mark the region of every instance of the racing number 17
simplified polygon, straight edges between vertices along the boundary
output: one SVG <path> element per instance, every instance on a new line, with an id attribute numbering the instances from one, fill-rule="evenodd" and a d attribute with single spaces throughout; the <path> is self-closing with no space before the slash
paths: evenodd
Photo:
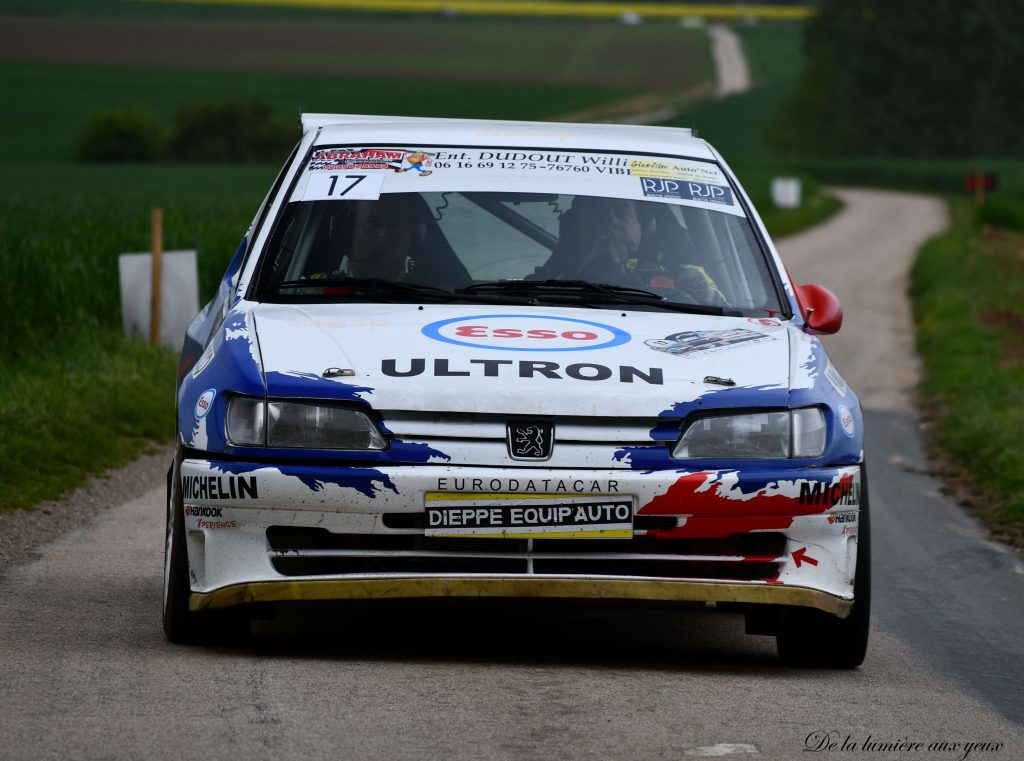
<path id="1" fill-rule="evenodd" d="M 339 193 L 336 195 L 340 196 L 344 196 L 348 193 L 360 183 L 366 179 L 366 175 L 346 175 L 344 178 L 353 181 Z M 338 178 L 337 174 L 330 177 L 330 186 L 327 195 L 330 196 L 334 196 Z"/>

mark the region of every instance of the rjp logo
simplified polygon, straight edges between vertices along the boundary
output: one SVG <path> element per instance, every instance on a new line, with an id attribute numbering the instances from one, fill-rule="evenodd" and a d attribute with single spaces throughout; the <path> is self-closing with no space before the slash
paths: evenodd
<path id="1" fill-rule="evenodd" d="M 731 189 L 725 186 L 708 183 L 652 178 L 641 178 L 642 189 L 644 196 L 697 201 L 708 203 L 733 205 L 733 198 Z"/>
<path id="2" fill-rule="evenodd" d="M 509 454 L 512 459 L 541 461 L 549 459 L 552 453 L 553 435 L 554 429 L 552 423 L 533 421 L 511 422 L 507 424 L 507 439 Z"/>

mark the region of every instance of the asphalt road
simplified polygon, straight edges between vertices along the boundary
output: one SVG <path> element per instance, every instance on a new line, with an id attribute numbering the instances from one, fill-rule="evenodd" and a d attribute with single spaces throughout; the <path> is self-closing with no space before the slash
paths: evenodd
<path id="1" fill-rule="evenodd" d="M 0 758 L 457 758 L 675 758 L 734 755 L 753 758 L 1018 759 L 1024 755 L 1023 565 L 1019 556 L 988 542 L 978 524 L 939 494 L 939 484 L 926 473 L 916 419 L 906 399 L 914 372 L 904 291 L 907 267 L 917 245 L 944 225 L 942 207 L 934 201 L 895 194 L 848 192 L 846 213 L 823 227 L 782 246 L 795 277 L 835 285 L 848 311 L 847 329 L 830 341 L 833 359 L 853 387 L 865 389 L 875 548 L 876 612 L 867 663 L 855 672 L 825 672 L 784 668 L 776 662 L 772 639 L 743 636 L 741 619 L 733 614 L 541 607 L 368 607 L 316 611 L 265 625 L 245 648 L 189 648 L 165 644 L 159 622 L 163 529 L 162 487 L 102 512 L 87 526 L 45 546 L 38 560 L 10 568 L 0 582 Z M 804 753 L 824 733 L 835 731 L 835 740 L 857 748 Z M 924 743 L 918 750 L 880 752 L 871 743 Z M 927 749 L 937 742 L 961 743 L 957 750 Z"/>

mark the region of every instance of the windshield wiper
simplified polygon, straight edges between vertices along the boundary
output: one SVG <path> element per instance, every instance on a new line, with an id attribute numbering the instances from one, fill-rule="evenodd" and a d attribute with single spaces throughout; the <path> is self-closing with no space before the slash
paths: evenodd
<path id="1" fill-rule="evenodd" d="M 636 288 L 579 280 L 557 280 L 549 279 L 544 281 L 522 280 L 502 280 L 481 282 L 459 289 L 455 292 L 463 293 L 496 291 L 519 291 L 558 293 L 574 293 L 589 294 L 598 293 L 616 296 L 629 295 L 663 301 L 663 297 L 652 292 Z"/>
<path id="2" fill-rule="evenodd" d="M 273 291 L 278 292 L 285 289 L 313 288 L 311 289 L 336 288 L 350 289 L 353 294 L 364 294 L 384 296 L 389 295 L 407 296 L 417 300 L 427 299 L 439 301 L 494 303 L 495 297 L 484 294 L 477 295 L 455 291 L 433 286 L 375 278 L 339 277 L 335 278 L 307 278 L 284 281 L 273 286 Z M 510 302 L 528 304 L 533 302 L 532 298 L 517 299 L 511 300 L 503 297 L 502 302 Z"/>
<path id="3" fill-rule="evenodd" d="M 276 290 L 296 288 L 350 288 L 355 291 L 382 293 L 398 291 L 408 293 L 448 296 L 454 296 L 453 292 L 445 289 L 378 278 L 367 278 L 341 277 L 339 278 L 307 278 L 284 281 L 273 286 Z"/>
<path id="4" fill-rule="evenodd" d="M 741 310 L 725 307 L 668 301 L 662 296 L 653 292 L 633 287 L 579 280 L 548 280 L 543 281 L 515 280 L 488 281 L 457 289 L 455 293 L 518 292 L 532 294 L 539 298 L 573 296 L 601 303 L 620 303 L 641 305 L 672 311 L 723 316 L 742 316 Z"/>

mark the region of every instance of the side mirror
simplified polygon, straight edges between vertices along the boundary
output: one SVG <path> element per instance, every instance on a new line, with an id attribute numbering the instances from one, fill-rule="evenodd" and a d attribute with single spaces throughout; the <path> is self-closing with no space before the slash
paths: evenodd
<path id="1" fill-rule="evenodd" d="M 823 286 L 814 284 L 796 286 L 796 295 L 804 318 L 809 330 L 819 334 L 834 334 L 841 328 L 843 320 L 843 312 L 838 298 L 828 289 Z"/>

